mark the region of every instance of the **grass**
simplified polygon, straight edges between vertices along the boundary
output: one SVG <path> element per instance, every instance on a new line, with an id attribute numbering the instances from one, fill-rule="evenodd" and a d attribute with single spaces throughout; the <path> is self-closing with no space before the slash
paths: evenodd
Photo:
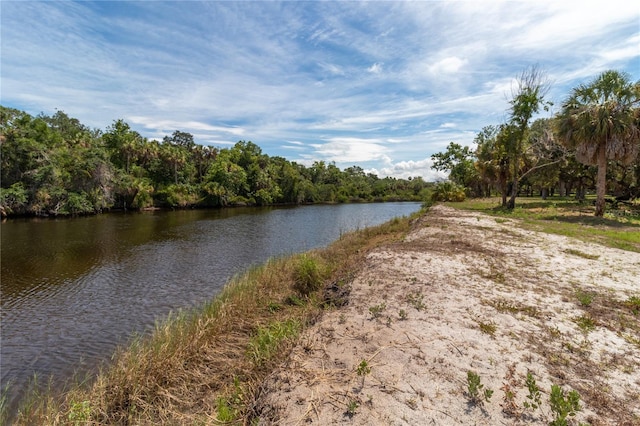
<path id="1" fill-rule="evenodd" d="M 632 214 L 614 214 L 618 211 L 611 210 L 602 218 L 595 217 L 593 208 L 590 203 L 591 199 L 582 203 L 567 197 L 550 197 L 546 200 L 536 197 L 517 197 L 516 202 L 516 209 L 510 210 L 500 207 L 500 198 L 471 199 L 457 203 L 446 203 L 451 207 L 481 212 L 495 217 L 498 223 L 503 223 L 508 219 L 518 219 L 521 226 L 528 229 L 571 237 L 587 242 L 596 242 L 607 246 L 640 253 L 640 214 L 636 211 Z M 575 255 L 590 255 L 577 251 Z"/>
<path id="2" fill-rule="evenodd" d="M 411 228 L 412 218 L 402 218 L 344 235 L 332 245 L 324 249 L 272 260 L 233 278 L 215 299 L 194 310 L 177 312 L 157 324 L 152 334 L 134 337 L 129 345 L 118 349 L 92 380 L 70 385 L 63 394 L 41 386 L 35 388 L 25 397 L 11 422 L 15 425 L 45 424 L 49 425 L 76 424 L 218 424 L 228 422 L 239 424 L 256 423 L 258 414 L 252 411 L 259 387 L 275 365 L 286 357 L 302 330 L 317 319 L 323 308 L 322 289 L 334 282 L 349 280 L 364 260 L 369 251 L 381 245 L 400 241 Z M 1 397 L 0 409 L 4 408 L 6 398 Z M 7 420 L 4 409 L 0 413 L 0 419 Z"/>

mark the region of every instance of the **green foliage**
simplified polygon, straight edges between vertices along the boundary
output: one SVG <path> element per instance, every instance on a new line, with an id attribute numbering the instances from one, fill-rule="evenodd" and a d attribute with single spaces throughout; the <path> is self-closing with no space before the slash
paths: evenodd
<path id="1" fill-rule="evenodd" d="M 91 416 L 91 409 L 90 402 L 85 400 L 81 402 L 72 402 L 70 408 L 68 415 L 68 419 L 72 424 L 76 425 L 80 425 L 85 424 L 90 420 Z"/>
<path id="2" fill-rule="evenodd" d="M 201 206 L 222 207 L 236 205 L 258 205 L 347 202 L 352 201 L 421 201 L 430 185 L 419 178 L 400 179 L 389 177 L 381 179 L 357 166 L 341 170 L 336 165 L 317 162 L 308 168 L 279 157 L 269 157 L 252 141 L 240 141 L 230 148 L 221 149 L 199 145 L 190 133 L 175 131 L 160 142 L 144 138 L 121 119 L 113 122 L 104 132 L 89 129 L 60 111 L 51 117 L 44 116 L 34 117 L 20 111 L 0 106 L 0 128 L 2 137 L 0 145 L 0 212 L 4 215 L 69 215 L 95 213 L 111 208 L 126 209 L 159 206 L 183 208 Z"/>
<path id="3" fill-rule="evenodd" d="M 275 321 L 265 327 L 260 327 L 250 341 L 248 352 L 250 359 L 257 365 L 263 365 L 273 357 L 279 349 L 282 342 L 293 339 L 298 335 L 301 328 L 301 324 L 294 320 L 289 320 L 283 322 Z"/>
<path id="4" fill-rule="evenodd" d="M 488 388 L 485 388 L 481 381 L 480 376 L 476 373 L 470 370 L 467 373 L 467 393 L 471 401 L 476 404 L 481 403 L 485 401 L 489 403 L 494 391 Z"/>
<path id="5" fill-rule="evenodd" d="M 373 318 L 375 319 L 379 318 L 382 314 L 382 312 L 386 309 L 386 305 L 383 301 L 383 303 L 369 307 L 369 311 Z"/>
<path id="6" fill-rule="evenodd" d="M 587 292 L 580 290 L 579 289 L 576 293 L 576 297 L 582 306 L 587 307 L 591 305 L 595 296 L 593 293 Z"/>
<path id="7" fill-rule="evenodd" d="M 359 408 L 359 403 L 355 400 L 349 400 L 345 414 L 347 417 L 352 418 L 356 413 L 357 415 L 357 408 Z"/>
<path id="8" fill-rule="evenodd" d="M 550 405 L 555 419 L 549 424 L 552 426 L 567 426 L 568 422 L 567 419 L 576 415 L 577 412 L 581 410 L 580 401 L 580 397 L 577 391 L 573 390 L 567 393 L 558 385 L 552 385 L 550 396 Z"/>
<path id="9" fill-rule="evenodd" d="M 360 376 L 364 376 L 370 374 L 371 370 L 371 369 L 367 361 L 363 359 L 358 366 L 356 370 L 357 375 Z"/>
<path id="10" fill-rule="evenodd" d="M 541 407 L 541 393 L 536 381 L 531 372 L 528 372 L 525 383 L 529 392 L 526 397 L 528 401 L 523 402 L 524 407 L 530 409 L 534 410 Z"/>
<path id="11" fill-rule="evenodd" d="M 578 317 L 574 318 L 574 321 L 582 331 L 586 334 L 595 329 L 596 325 L 595 321 L 588 315 L 583 315 Z"/>
<path id="12" fill-rule="evenodd" d="M 439 201 L 443 202 L 447 201 L 452 202 L 460 202 L 465 200 L 466 196 L 464 188 L 457 184 L 449 181 L 439 182 L 434 188 L 431 197 L 432 201 Z"/>
<path id="13" fill-rule="evenodd" d="M 0 188 L 0 208 L 4 210 L 6 215 L 25 213 L 28 199 L 28 195 L 26 190 L 21 182 L 16 182 L 8 188 Z"/>
<path id="14" fill-rule="evenodd" d="M 636 296 L 630 296 L 624 303 L 624 305 L 628 307 L 633 313 L 634 315 L 638 315 L 640 312 L 640 297 Z"/>
<path id="15" fill-rule="evenodd" d="M 293 272 L 294 276 L 294 289 L 299 292 L 303 296 L 307 296 L 321 288 L 323 282 L 319 266 L 317 260 L 311 256 L 303 253 L 299 258 L 296 264 Z"/>
<path id="16" fill-rule="evenodd" d="M 473 191 L 475 196 L 481 196 L 482 194 L 480 189 L 479 176 L 474 164 L 475 160 L 475 153 L 467 146 L 462 146 L 454 142 L 450 142 L 445 152 L 433 154 L 431 157 L 433 164 L 432 168 L 439 171 L 445 171 L 449 173 L 448 178 L 450 181 L 464 188 L 468 188 Z"/>

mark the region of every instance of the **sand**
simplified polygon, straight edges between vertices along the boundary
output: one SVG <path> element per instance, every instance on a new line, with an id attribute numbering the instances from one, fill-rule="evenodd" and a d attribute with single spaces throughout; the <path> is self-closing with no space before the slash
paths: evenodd
<path id="1" fill-rule="evenodd" d="M 588 422 L 593 425 L 640 425 L 640 314 L 634 313 L 630 297 L 640 297 L 640 254 L 610 248 L 565 237 L 523 230 L 516 220 L 505 220 L 435 205 L 427 215 L 417 220 L 404 240 L 372 251 L 350 284 L 348 305 L 328 310 L 317 323 L 307 329 L 285 363 L 263 384 L 256 408 L 262 425 L 342 424 L 365 425 L 482 425 L 549 424 L 556 416 L 549 403 L 551 384 L 557 384 L 567 393 L 573 390 L 579 393 L 581 410 L 568 423 Z M 540 389 L 541 408 L 525 408 L 529 391 L 524 381 L 529 371 Z M 478 375 L 483 386 L 475 399 L 468 391 L 468 370 Z M 488 401 L 481 397 L 486 388 L 494 392 Z"/>

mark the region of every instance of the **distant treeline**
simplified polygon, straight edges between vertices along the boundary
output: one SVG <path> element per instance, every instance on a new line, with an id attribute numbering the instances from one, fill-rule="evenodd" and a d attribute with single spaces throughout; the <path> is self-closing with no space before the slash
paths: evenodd
<path id="1" fill-rule="evenodd" d="M 97 213 L 111 209 L 140 209 L 156 207 L 186 208 L 191 207 L 220 207 L 238 205 L 260 205 L 412 200 L 417 201 L 425 199 L 430 185 L 421 178 L 398 179 L 392 177 L 380 178 L 356 166 L 341 170 L 332 163 L 316 162 L 309 168 L 281 157 L 263 154 L 261 148 L 252 142 L 240 141 L 230 148 L 219 148 L 197 144 L 191 134 L 179 130 L 159 141 L 144 138 L 123 120 L 117 120 L 104 131 L 89 128 L 60 110 L 51 116 L 41 115 L 34 117 L 22 111 L 0 106 L 0 139 L 1 157 L 0 210 L 3 216 L 22 215 L 76 215 Z"/>

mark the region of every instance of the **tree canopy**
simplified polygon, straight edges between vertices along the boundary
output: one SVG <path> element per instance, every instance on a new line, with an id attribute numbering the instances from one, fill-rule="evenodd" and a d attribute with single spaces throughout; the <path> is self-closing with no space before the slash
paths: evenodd
<path id="1" fill-rule="evenodd" d="M 91 129 L 59 110 L 52 116 L 41 115 L 34 117 L 22 111 L 0 106 L 0 153 L 1 157 L 0 210 L 3 215 L 72 215 L 96 213 L 110 209 L 138 209 L 156 207 L 170 207 L 174 208 L 317 203 L 333 203 L 359 201 L 424 200 L 429 184 L 420 179 L 379 178 L 356 166 L 341 170 L 333 163 L 317 162 L 309 167 L 278 157 L 271 157 L 263 153 L 261 147 L 250 141 L 240 141 L 227 149 L 197 144 L 192 134 L 177 130 L 158 141 L 144 138 L 122 119 L 116 120 L 103 131 Z"/>
<path id="2" fill-rule="evenodd" d="M 533 67 L 520 76 L 510 104 L 508 119 L 504 124 L 485 126 L 474 139 L 475 149 L 451 142 L 445 151 L 432 155 L 433 169 L 449 171 L 449 181 L 464 187 L 468 195 L 488 195 L 493 191 L 501 193 L 503 207 L 514 208 L 516 195 L 538 193 L 544 197 L 556 190 L 564 197 L 574 191 L 577 199 L 584 199 L 587 190 L 596 189 L 596 215 L 601 216 L 604 212 L 606 191 L 621 199 L 640 198 L 640 82 L 633 83 L 628 75 L 614 70 L 605 71 L 587 84 L 583 84 L 573 89 L 557 114 L 547 118 L 535 118 L 538 113 L 549 105 L 543 98 L 549 87 L 541 72 Z"/>

